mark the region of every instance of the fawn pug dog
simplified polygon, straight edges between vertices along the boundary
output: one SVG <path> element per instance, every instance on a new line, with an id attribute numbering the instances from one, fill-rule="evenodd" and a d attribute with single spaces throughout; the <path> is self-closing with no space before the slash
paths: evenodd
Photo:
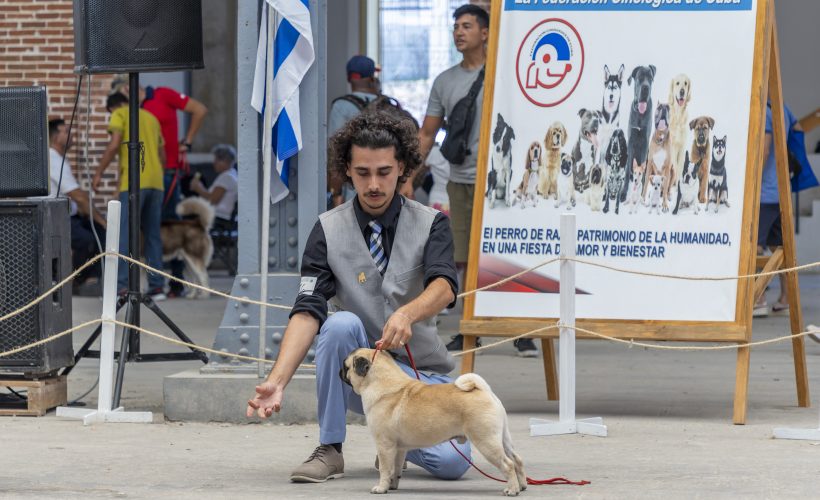
<path id="1" fill-rule="evenodd" d="M 484 379 L 475 374 L 464 374 L 449 384 L 428 385 L 407 376 L 387 352 L 361 348 L 349 353 L 340 371 L 340 376 L 361 398 L 368 426 L 374 438 L 378 451 L 380 480 L 378 484 L 371 489 L 371 493 L 386 493 L 392 489 L 397 489 L 406 452 L 413 449 L 429 447 L 454 438 L 463 443 L 466 438 L 490 462 L 502 471 L 507 481 L 503 494 L 513 497 L 526 488 L 526 479 L 521 458 L 513 450 L 505 409 Z"/>

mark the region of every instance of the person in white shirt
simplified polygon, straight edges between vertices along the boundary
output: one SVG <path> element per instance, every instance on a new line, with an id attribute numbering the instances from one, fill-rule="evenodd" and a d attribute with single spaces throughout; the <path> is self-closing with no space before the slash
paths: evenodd
<path id="1" fill-rule="evenodd" d="M 91 226 L 90 213 L 94 221 L 94 227 L 101 244 L 104 244 L 106 221 L 99 212 L 92 210 L 89 194 L 81 188 L 73 174 L 70 162 L 65 157 L 70 146 L 67 127 L 63 119 L 54 119 L 49 121 L 49 131 L 50 195 L 68 197 L 70 207 L 72 262 L 75 270 L 100 252 Z M 101 265 L 99 261 L 79 275 L 74 282 L 74 294 L 85 294 L 98 295 L 97 290 L 101 272 Z"/>
<path id="2" fill-rule="evenodd" d="M 210 188 L 206 188 L 197 176 L 190 182 L 190 189 L 207 200 L 214 206 L 216 219 L 214 223 L 215 227 L 230 227 L 232 223 L 232 217 L 238 196 L 238 185 L 236 163 L 236 151 L 232 146 L 225 144 L 220 144 L 211 149 L 214 156 L 214 169 L 218 174 Z"/>

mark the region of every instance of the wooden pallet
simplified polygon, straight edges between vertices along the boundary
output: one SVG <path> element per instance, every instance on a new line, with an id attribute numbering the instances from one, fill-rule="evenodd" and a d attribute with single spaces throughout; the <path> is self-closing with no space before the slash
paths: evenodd
<path id="1" fill-rule="evenodd" d="M 27 400 L 18 402 L 20 404 L 10 403 L 0 404 L 0 416 L 10 415 L 23 416 L 43 416 L 50 409 L 67 403 L 67 384 L 65 375 L 37 380 L 15 379 L 0 379 L 0 388 L 9 387 L 18 391 L 22 389 L 27 391 Z"/>

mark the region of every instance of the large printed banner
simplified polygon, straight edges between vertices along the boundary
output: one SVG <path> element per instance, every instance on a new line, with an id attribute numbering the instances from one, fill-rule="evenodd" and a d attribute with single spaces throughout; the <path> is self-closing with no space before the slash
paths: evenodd
<path id="1" fill-rule="evenodd" d="M 577 256 L 631 270 L 699 276 L 735 275 L 739 268 L 743 211 L 755 33 L 756 0 L 504 0 L 501 14 L 492 100 L 492 116 L 480 232 L 478 286 L 487 285 L 559 254 L 559 214 L 572 211 L 577 217 Z M 595 319 L 735 321 L 737 281 L 683 281 L 630 275 L 579 264 L 577 269 L 577 317 Z M 559 317 L 558 262 L 490 291 L 477 293 L 474 314 L 478 317 Z"/>

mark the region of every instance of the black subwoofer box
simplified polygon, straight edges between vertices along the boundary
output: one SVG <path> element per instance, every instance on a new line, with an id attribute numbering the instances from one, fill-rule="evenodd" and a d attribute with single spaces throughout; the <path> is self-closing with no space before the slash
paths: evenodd
<path id="1" fill-rule="evenodd" d="M 25 306 L 67 277 L 71 272 L 69 205 L 66 197 L 0 200 L 0 317 Z M 67 283 L 36 305 L 0 323 L 0 351 L 6 351 L 32 343 L 69 329 L 72 321 L 71 283 Z M 72 336 L 69 334 L 51 342 L 0 359 L 0 374 L 10 373 L 31 376 L 51 373 L 60 368 L 73 364 Z"/>

